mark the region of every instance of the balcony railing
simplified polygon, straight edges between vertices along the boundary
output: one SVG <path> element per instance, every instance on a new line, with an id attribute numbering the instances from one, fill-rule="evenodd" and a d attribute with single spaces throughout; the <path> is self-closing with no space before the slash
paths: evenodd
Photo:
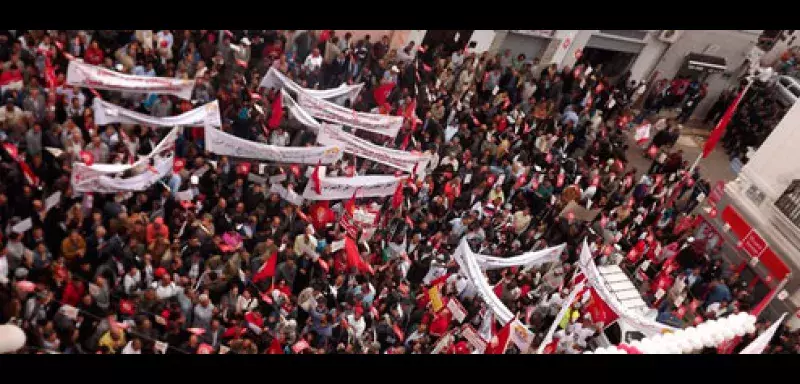
<path id="1" fill-rule="evenodd" d="M 800 230 L 800 179 L 796 179 L 790 184 L 781 196 L 775 202 L 775 207 L 790 221 Z"/>

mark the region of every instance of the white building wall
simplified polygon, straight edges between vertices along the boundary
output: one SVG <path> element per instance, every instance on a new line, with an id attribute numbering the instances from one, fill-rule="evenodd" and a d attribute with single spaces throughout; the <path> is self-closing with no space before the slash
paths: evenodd
<path id="1" fill-rule="evenodd" d="M 478 53 L 482 53 L 490 50 L 495 39 L 496 34 L 494 30 L 475 30 L 470 38 L 469 42 L 476 42 L 476 47 L 468 49 L 472 52 Z"/>
<path id="2" fill-rule="evenodd" d="M 563 57 L 561 58 L 559 68 L 566 66 L 573 67 L 577 60 L 575 54 L 578 50 L 582 50 L 594 33 L 599 32 L 596 30 L 578 30 L 572 39 L 572 44 L 567 48 Z M 552 62 L 556 62 L 557 55 L 555 54 Z M 563 46 L 558 49 L 561 50 Z"/>
<path id="3" fill-rule="evenodd" d="M 784 117 L 744 167 L 742 171 L 745 177 L 752 181 L 765 193 L 768 200 L 775 200 L 780 196 L 793 179 L 800 178 L 800 129 L 797 129 L 800 124 L 800 103 L 795 103 L 787 112 Z"/>
<path id="4" fill-rule="evenodd" d="M 647 39 L 645 40 L 646 44 L 631 67 L 631 80 L 642 81 L 647 81 L 654 69 L 658 64 L 663 54 L 669 47 L 669 43 L 663 42 L 658 39 L 658 31 L 648 33 Z"/>
<path id="5" fill-rule="evenodd" d="M 659 72 L 658 78 L 672 79 L 680 69 L 684 62 L 685 57 L 690 53 L 703 53 L 712 44 L 719 48 L 712 55 L 725 58 L 727 63 L 726 77 L 720 74 L 711 75 L 707 80 L 709 84 L 708 94 L 705 98 L 697 107 L 694 113 L 695 117 L 704 116 L 716 100 L 722 91 L 738 83 L 737 79 L 747 54 L 757 41 L 759 35 L 759 31 L 725 30 L 684 30 L 679 39 L 671 45 L 654 69 Z"/>

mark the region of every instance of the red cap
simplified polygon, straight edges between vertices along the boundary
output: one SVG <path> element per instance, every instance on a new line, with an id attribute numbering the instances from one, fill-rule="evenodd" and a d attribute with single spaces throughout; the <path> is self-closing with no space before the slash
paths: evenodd
<path id="1" fill-rule="evenodd" d="M 154 274 L 156 278 L 160 278 L 166 274 L 167 274 L 167 270 L 161 266 L 154 271 Z"/>
<path id="2" fill-rule="evenodd" d="M 364 310 L 363 307 L 363 306 L 358 305 L 360 306 L 356 306 L 355 309 L 354 308 L 356 314 L 363 315 Z"/>

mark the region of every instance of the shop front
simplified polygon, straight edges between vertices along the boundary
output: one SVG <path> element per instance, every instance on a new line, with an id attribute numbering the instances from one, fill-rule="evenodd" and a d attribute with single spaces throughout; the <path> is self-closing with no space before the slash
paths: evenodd
<path id="1" fill-rule="evenodd" d="M 785 306 L 782 302 L 788 294 L 783 290 L 791 275 L 790 267 L 780 258 L 778 250 L 774 249 L 750 223 L 731 205 L 717 207 L 712 203 L 702 214 L 695 232 L 695 239 L 705 246 L 706 250 L 721 249 L 721 253 L 733 267 L 733 272 L 739 274 L 740 280 L 746 282 L 752 289 L 752 304 L 751 313 L 758 314 L 767 311 L 768 317 L 776 317 L 786 310 Z"/>

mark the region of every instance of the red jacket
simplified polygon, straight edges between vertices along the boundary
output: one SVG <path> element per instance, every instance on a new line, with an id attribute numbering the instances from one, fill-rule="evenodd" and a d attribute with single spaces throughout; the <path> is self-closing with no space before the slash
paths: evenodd
<path id="1" fill-rule="evenodd" d="M 90 47 L 85 51 L 84 55 L 84 59 L 88 64 L 97 65 L 102 65 L 104 58 L 104 54 L 101 48 L 94 49 Z"/>
<path id="2" fill-rule="evenodd" d="M 70 305 L 74 307 L 78 305 L 81 299 L 85 293 L 85 287 L 78 288 L 71 280 L 66 285 L 62 294 L 62 302 L 66 304 Z"/>

